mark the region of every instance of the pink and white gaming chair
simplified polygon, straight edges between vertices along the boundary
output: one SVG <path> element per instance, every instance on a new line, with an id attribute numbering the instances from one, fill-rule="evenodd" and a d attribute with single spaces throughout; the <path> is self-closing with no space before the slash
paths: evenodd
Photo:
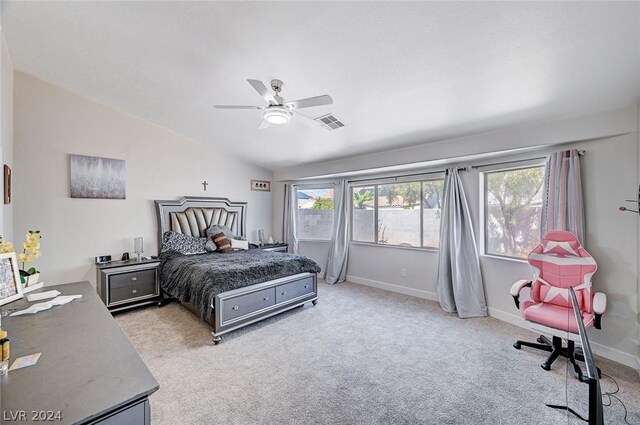
<path id="1" fill-rule="evenodd" d="M 529 254 L 528 260 L 534 270 L 534 280 L 519 280 L 511 287 L 511 294 L 523 318 L 530 322 L 532 329 L 541 333 L 553 335 L 552 341 L 542 335 L 537 339 L 538 343 L 518 341 L 513 345 L 517 350 L 524 346 L 540 349 L 551 353 L 541 367 L 546 370 L 550 370 L 551 364 L 560 356 L 568 358 L 574 366 L 574 370 L 580 375 L 581 371 L 575 359 L 583 361 L 582 355 L 575 353 L 575 341 L 579 341 L 578 330 L 568 289 L 573 286 L 582 315 L 585 328 L 595 327 L 600 330 L 601 316 L 606 310 L 606 294 L 592 291 L 591 278 L 598 268 L 595 260 L 580 244 L 576 236 L 568 231 L 553 230 L 544 234 L 541 244 Z M 520 300 L 521 293 L 525 287 L 530 287 L 529 299 Z M 562 339 L 567 339 L 567 347 L 563 347 Z"/>

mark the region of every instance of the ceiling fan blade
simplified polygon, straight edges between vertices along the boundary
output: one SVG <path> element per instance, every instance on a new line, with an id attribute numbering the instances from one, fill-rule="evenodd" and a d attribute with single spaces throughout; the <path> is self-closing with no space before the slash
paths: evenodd
<path id="1" fill-rule="evenodd" d="M 285 105 L 294 108 L 292 109 L 297 109 L 317 106 L 328 105 L 333 103 L 332 99 L 328 94 L 319 96 L 297 100 L 285 103 Z"/>
<path id="2" fill-rule="evenodd" d="M 314 119 L 298 112 L 294 110 L 293 109 L 294 116 L 295 116 L 297 120 L 306 125 L 313 128 L 318 128 L 322 127 L 322 124 Z"/>
<path id="3" fill-rule="evenodd" d="M 245 105 L 214 105 L 214 108 L 221 109 L 263 109 L 262 107 Z"/>
<path id="4" fill-rule="evenodd" d="M 259 80 L 247 79 L 247 80 L 252 86 L 260 95 L 262 98 L 270 104 L 278 104 L 275 98 L 263 83 L 263 82 Z"/>
<path id="5" fill-rule="evenodd" d="M 260 123 L 257 129 L 264 129 L 269 128 L 270 124 L 269 123 L 266 119 L 263 119 Z"/>

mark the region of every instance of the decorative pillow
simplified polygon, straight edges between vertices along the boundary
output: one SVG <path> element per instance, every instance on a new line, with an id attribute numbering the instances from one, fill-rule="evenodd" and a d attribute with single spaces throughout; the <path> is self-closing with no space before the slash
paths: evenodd
<path id="1" fill-rule="evenodd" d="M 550 241 L 543 247 L 543 253 L 547 254 L 549 253 L 567 255 L 578 256 L 578 248 L 579 244 L 575 241 L 566 241 L 562 242 L 554 241 Z"/>
<path id="2" fill-rule="evenodd" d="M 163 240 L 161 252 L 176 251 L 185 254 L 198 254 L 206 252 L 205 245 L 208 239 L 206 238 L 195 237 L 171 231 L 166 231 L 163 236 Z"/>
<path id="3" fill-rule="evenodd" d="M 215 235 L 221 232 L 229 239 L 234 239 L 235 235 L 231 229 L 226 226 L 220 225 L 214 225 L 209 228 L 206 231 L 207 238 L 210 238 Z"/>
<path id="4" fill-rule="evenodd" d="M 205 245 L 205 250 L 208 252 L 215 252 L 217 251 L 217 247 L 215 243 L 213 242 L 212 238 L 207 238 L 207 241 Z"/>
<path id="5" fill-rule="evenodd" d="M 211 237 L 217 248 L 217 250 L 223 253 L 228 253 L 233 251 L 230 240 L 223 232 L 219 232 L 221 233 L 216 234 Z"/>
<path id="6" fill-rule="evenodd" d="M 230 240 L 233 249 L 242 250 L 248 250 L 249 248 L 249 242 L 245 240 L 233 239 Z"/>
<path id="7" fill-rule="evenodd" d="M 234 234 L 232 230 L 226 226 L 220 225 L 214 225 L 209 228 L 206 231 L 207 238 L 207 242 L 205 246 L 205 249 L 210 252 L 214 252 L 218 249 L 212 239 L 212 236 L 221 232 L 229 239 L 234 239 Z"/>

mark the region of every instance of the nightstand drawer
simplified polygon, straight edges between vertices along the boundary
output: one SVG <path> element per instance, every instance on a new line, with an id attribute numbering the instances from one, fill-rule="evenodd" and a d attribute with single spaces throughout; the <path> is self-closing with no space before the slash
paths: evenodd
<path id="1" fill-rule="evenodd" d="M 120 302 L 148 296 L 154 296 L 158 295 L 156 279 L 156 269 L 151 269 L 115 274 L 109 277 L 109 305 Z"/>

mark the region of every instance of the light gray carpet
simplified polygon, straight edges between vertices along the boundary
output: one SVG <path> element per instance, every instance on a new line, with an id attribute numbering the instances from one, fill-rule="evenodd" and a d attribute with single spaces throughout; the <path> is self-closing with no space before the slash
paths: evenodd
<path id="1" fill-rule="evenodd" d="M 152 307 L 115 316 L 161 386 L 151 398 L 153 424 L 511 424 L 547 424 L 580 423 L 561 412 L 545 407 L 545 403 L 566 404 L 565 389 L 568 381 L 569 405 L 586 415 L 587 387 L 571 375 L 565 380 L 565 360 L 558 360 L 549 373 L 539 367 L 546 354 L 528 349 L 516 350 L 511 346 L 516 339 L 535 340 L 536 334 L 491 318 L 462 320 L 443 312 L 436 303 L 350 283 L 331 286 L 321 283 L 320 302 L 316 307 L 308 305 L 226 336 L 220 345 L 212 346 L 209 327 L 175 302 L 162 308 Z M 602 371 L 614 377 L 621 386 L 621 397 L 629 409 L 629 422 L 640 425 L 640 379 L 634 370 L 603 359 L 597 359 Z M 607 424 L 622 424 L 622 407 L 614 401 L 613 406 L 605 409 Z M 603 378 L 604 390 L 614 389 L 611 381 Z"/>

